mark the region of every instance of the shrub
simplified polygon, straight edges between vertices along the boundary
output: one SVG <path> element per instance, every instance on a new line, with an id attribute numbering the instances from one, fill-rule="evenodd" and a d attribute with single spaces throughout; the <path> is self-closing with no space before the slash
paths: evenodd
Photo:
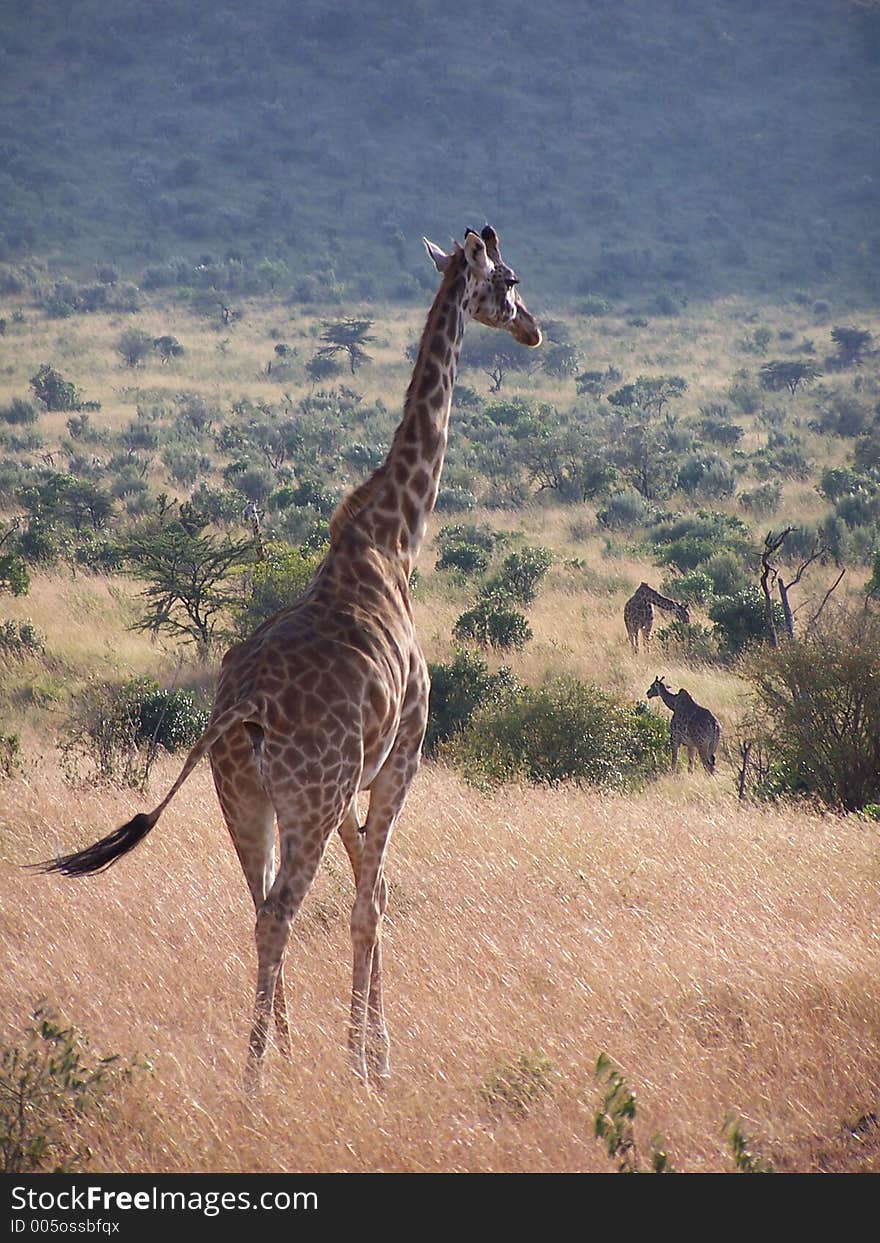
<path id="1" fill-rule="evenodd" d="M 798 640 L 782 643 L 776 650 L 768 647 L 754 653 L 747 667 L 756 702 L 758 720 L 771 757 L 771 772 L 764 792 L 812 795 L 834 808 L 852 811 L 880 801 L 880 679 L 876 676 L 880 661 L 880 618 L 869 612 L 839 615 Z"/>
<path id="2" fill-rule="evenodd" d="M 510 554 L 504 561 L 491 587 L 507 595 L 521 605 L 528 606 L 535 600 L 538 586 L 552 563 L 552 555 L 546 548 L 538 546 L 526 546 L 522 550 Z"/>
<path id="3" fill-rule="evenodd" d="M 14 398 L 9 405 L 0 409 L 0 420 L 11 425 L 29 425 L 37 422 L 37 411 L 31 403 L 21 398 Z"/>
<path id="4" fill-rule="evenodd" d="M 753 489 L 741 492 L 737 499 L 740 506 L 746 511 L 760 517 L 766 516 L 774 512 L 780 503 L 782 495 L 782 484 L 777 480 L 767 480 Z"/>
<path id="5" fill-rule="evenodd" d="M 510 597 L 494 594 L 480 599 L 475 606 L 461 615 L 454 626 L 453 635 L 460 642 L 472 641 L 483 647 L 491 647 L 503 650 L 521 650 L 532 637 L 532 632 L 525 617 L 518 611 L 509 607 L 507 601 Z"/>
<path id="6" fill-rule="evenodd" d="M 715 590 L 713 580 L 703 569 L 696 569 L 682 575 L 671 575 L 664 578 L 661 583 L 661 592 L 685 604 L 698 604 L 705 607 L 714 596 Z"/>
<path id="7" fill-rule="evenodd" d="M 504 533 L 496 531 L 487 524 L 457 523 L 443 526 L 440 530 L 438 537 L 438 542 L 443 551 L 449 544 L 466 544 L 478 547 L 490 556 L 498 545 L 507 538 Z"/>
<path id="8" fill-rule="evenodd" d="M 246 596 L 236 611 L 235 624 L 236 632 L 243 638 L 248 636 L 263 622 L 298 599 L 312 579 L 320 562 L 320 556 L 315 551 L 271 541 L 266 548 L 264 559 L 249 568 L 244 578 Z"/>
<path id="9" fill-rule="evenodd" d="M 499 704 L 482 706 L 450 746 L 450 754 L 469 780 L 490 784 L 519 780 L 552 785 L 567 780 L 603 787 L 629 787 L 663 769 L 668 751 L 668 726 L 642 705 L 630 706 L 605 693 L 595 686 L 567 676 L 538 688 L 525 687 L 504 696 Z"/>
<path id="10" fill-rule="evenodd" d="M 703 626 L 697 623 L 685 623 L 677 620 L 656 632 L 655 638 L 661 651 L 670 658 L 693 662 L 711 662 L 717 658 L 719 647 L 718 636 L 712 628 Z"/>
<path id="11" fill-rule="evenodd" d="M 466 727 L 477 708 L 490 704 L 498 704 L 504 696 L 517 688 L 516 680 L 505 665 L 492 674 L 483 655 L 468 649 L 458 649 L 451 664 L 438 663 L 429 665 L 431 684 L 428 721 L 424 747 L 426 755 L 434 755 L 440 746 Z"/>
<path id="12" fill-rule="evenodd" d="M 707 441 L 727 447 L 733 447 L 737 445 L 745 433 L 740 426 L 729 419 L 727 406 L 721 405 L 707 405 L 699 408 L 701 417 L 698 425 L 701 436 Z"/>
<path id="13" fill-rule="evenodd" d="M 21 557 L 13 553 L 0 553 L 0 591 L 7 590 L 14 596 L 26 595 L 30 587 L 30 576 L 25 563 Z"/>
<path id="14" fill-rule="evenodd" d="M 10 734 L 0 734 L 0 777 L 9 778 L 19 771 L 21 764 L 21 746 L 19 734 L 12 733 Z"/>
<path id="15" fill-rule="evenodd" d="M 597 512 L 597 522 L 610 530 L 631 530 L 643 524 L 651 513 L 651 505 L 636 491 L 624 491 L 610 497 L 604 508 Z"/>
<path id="16" fill-rule="evenodd" d="M 196 707 L 193 693 L 181 690 L 164 690 L 151 678 L 136 678 L 123 685 L 103 684 L 90 687 L 82 694 L 60 745 L 63 766 L 69 779 L 78 778 L 82 764 L 86 765 L 88 778 L 141 787 L 146 782 L 159 745 L 170 752 L 194 743 L 206 726 L 208 713 Z"/>
<path id="17" fill-rule="evenodd" d="M 707 500 L 717 499 L 731 496 L 735 490 L 736 477 L 728 462 L 716 455 L 702 456 L 694 455 L 687 459 L 678 472 L 677 487 L 690 493 L 694 493 Z"/>
<path id="18" fill-rule="evenodd" d="M 74 411 L 81 408 L 75 385 L 63 379 L 60 373 L 48 365 L 43 363 L 29 382 L 38 400 L 42 402 L 48 411 Z"/>
<path id="19" fill-rule="evenodd" d="M 40 654 L 46 651 L 43 638 L 29 619 L 19 622 L 10 619 L 0 620 L 0 654 L 6 657 L 13 657 L 19 659 Z"/>
<path id="20" fill-rule="evenodd" d="M 541 1050 L 520 1053 L 515 1061 L 496 1065 L 481 1086 L 481 1097 L 494 1110 L 508 1112 L 518 1119 L 525 1118 L 537 1100 L 552 1090 L 553 1076 L 553 1067 L 551 1062 Z"/>
<path id="21" fill-rule="evenodd" d="M 121 357 L 126 366 L 134 368 L 153 351 L 153 338 L 143 331 L 136 328 L 128 328 L 120 335 L 115 344 L 115 348 Z"/>
<path id="22" fill-rule="evenodd" d="M 482 574 L 488 567 L 489 559 L 485 551 L 476 545 L 463 543 L 449 543 L 444 546 L 441 556 L 437 559 L 436 566 L 437 570 L 444 570 L 455 569 L 464 574 Z"/>
<path id="23" fill-rule="evenodd" d="M 767 639 L 767 631 L 765 600 L 760 588 L 753 585 L 732 595 L 719 598 L 709 608 L 709 615 L 715 625 L 723 653 L 728 656 L 735 655 L 754 642 Z M 774 601 L 772 605 L 777 631 L 784 629 L 784 618 L 781 605 Z"/>
<path id="24" fill-rule="evenodd" d="M 87 1040 L 72 1027 L 64 1027 L 50 1008 L 42 1004 L 34 1010 L 31 1023 L 19 1044 L 0 1046 L 0 1172 L 5 1174 L 66 1173 L 82 1167 L 89 1155 L 87 1147 L 79 1148 L 78 1120 L 96 1110 L 122 1082 L 130 1078 L 137 1064 L 122 1065 L 116 1055 L 100 1057 L 93 1053 Z"/>
<path id="25" fill-rule="evenodd" d="M 701 571 L 711 580 L 713 593 L 717 596 L 731 596 L 746 589 L 750 583 L 750 578 L 739 555 L 732 550 L 723 549 L 712 554 L 701 566 Z"/>

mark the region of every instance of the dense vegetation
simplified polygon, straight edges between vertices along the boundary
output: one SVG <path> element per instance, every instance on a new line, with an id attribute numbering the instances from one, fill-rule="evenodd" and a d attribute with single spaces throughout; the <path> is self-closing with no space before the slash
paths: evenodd
<path id="1" fill-rule="evenodd" d="M 635 4 L 493 1 L 475 8 L 461 0 L 413 5 L 375 0 L 344 6 L 325 0 L 258 0 L 247 6 L 124 0 L 43 0 L 3 7 L 0 31 L 0 258 L 26 274 L 47 259 L 88 283 L 77 294 L 61 285 L 54 305 L 125 305 L 131 294 L 96 282 L 95 270 L 195 297 L 218 293 L 227 306 L 258 289 L 308 302 L 334 292 L 357 298 L 421 298 L 430 281 L 412 244 L 423 232 L 445 241 L 450 230 L 491 217 L 520 254 L 533 255 L 533 288 L 554 299 L 579 297 L 589 312 L 626 297 L 644 314 L 675 308 L 692 293 L 838 287 L 860 300 L 875 293 L 880 239 L 874 119 L 880 58 L 880 12 L 864 0 L 637 0 Z"/>

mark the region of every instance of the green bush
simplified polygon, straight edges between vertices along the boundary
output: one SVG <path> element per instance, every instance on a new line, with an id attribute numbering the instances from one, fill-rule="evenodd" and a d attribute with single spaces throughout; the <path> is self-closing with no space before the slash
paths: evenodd
<path id="1" fill-rule="evenodd" d="M 539 584 L 546 574 L 553 560 L 552 555 L 546 548 L 538 546 L 527 546 L 517 552 L 512 553 L 503 561 L 500 571 L 495 577 L 490 589 L 496 589 L 521 605 L 527 606 L 534 602 Z"/>
<path id="2" fill-rule="evenodd" d="M 145 783 L 159 746 L 171 752 L 192 745 L 205 729 L 208 713 L 197 707 L 192 693 L 184 690 L 162 689 L 155 680 L 142 676 L 122 685 L 102 684 L 90 687 L 81 696 L 60 743 L 63 767 L 69 779 L 77 779 L 85 765 L 86 777 L 139 787 Z"/>
<path id="3" fill-rule="evenodd" d="M 736 477 L 728 462 L 715 454 L 703 456 L 694 455 L 687 459 L 678 472 L 677 487 L 682 490 L 709 500 L 732 496 L 736 486 Z"/>
<path id="4" fill-rule="evenodd" d="M 264 559 L 249 567 L 243 576 L 244 598 L 236 611 L 235 624 L 237 634 L 245 639 L 263 622 L 298 599 L 313 578 L 321 559 L 318 552 L 272 541 L 266 547 Z"/>
<path id="5" fill-rule="evenodd" d="M 538 784 L 555 784 L 566 780 L 609 788 L 628 788 L 664 769 L 668 756 L 668 725 L 641 705 L 627 705 L 593 685 L 564 676 L 540 688 L 524 687 L 506 694 L 498 704 L 484 706 L 474 713 L 465 729 L 449 744 L 449 753 L 468 779 L 484 785 L 520 780 Z"/>
<path id="6" fill-rule="evenodd" d="M 711 580 L 713 594 L 717 596 L 730 596 L 746 590 L 750 585 L 750 577 L 739 554 L 730 549 L 721 549 L 710 556 L 701 567 L 701 572 Z"/>
<path id="7" fill-rule="evenodd" d="M 112 1093 L 140 1067 L 136 1061 L 125 1067 L 116 1055 L 100 1057 L 93 1053 L 87 1040 L 72 1027 L 63 1027 L 54 1012 L 43 1004 L 36 1008 L 21 1043 L 0 1045 L 0 1170 L 3 1174 L 64 1173 L 83 1168 L 90 1153 L 81 1140 L 80 1120 L 107 1104 Z"/>
<path id="8" fill-rule="evenodd" d="M 441 570 L 456 570 L 467 575 L 484 573 L 489 566 L 489 559 L 485 551 L 476 545 L 463 543 L 447 543 L 436 563 L 436 569 Z"/>
<path id="9" fill-rule="evenodd" d="M 475 606 L 461 615 L 456 622 L 453 631 L 454 637 L 461 642 L 472 641 L 483 647 L 491 647 L 503 650 L 521 650 L 532 637 L 532 632 L 525 617 L 518 611 L 509 607 L 509 597 L 494 594 L 480 599 Z"/>
<path id="10" fill-rule="evenodd" d="M 870 612 L 862 611 L 840 615 L 796 641 L 783 642 L 776 650 L 767 646 L 751 654 L 746 670 L 753 689 L 759 726 L 772 763 L 764 792 L 798 794 L 816 797 L 832 807 L 851 812 L 880 801 L 880 655 L 880 618 Z"/>
<path id="11" fill-rule="evenodd" d="M 723 653 L 728 656 L 736 655 L 749 645 L 768 638 L 764 595 L 760 588 L 753 585 L 730 596 L 724 596 L 713 602 L 708 611 L 710 618 L 714 622 Z M 784 618 L 780 604 L 773 600 L 772 605 L 774 618 L 778 634 L 784 627 Z"/>
<path id="12" fill-rule="evenodd" d="M 435 755 L 439 746 L 464 729 L 477 709 L 487 704 L 499 704 L 504 696 L 517 688 L 517 682 L 508 668 L 504 665 L 495 673 L 490 672 L 487 662 L 481 654 L 468 649 L 458 649 L 451 664 L 438 663 L 429 665 L 431 684 L 428 721 L 424 747 L 426 755 Z"/>
<path id="13" fill-rule="evenodd" d="M 693 662 L 711 662 L 718 657 L 719 642 L 717 634 L 712 628 L 703 626 L 697 623 L 686 623 L 676 620 L 656 632 L 654 637 L 661 651 L 670 658 Z"/>
<path id="14" fill-rule="evenodd" d="M 767 480 L 750 490 L 744 491 L 738 496 L 738 502 L 742 509 L 759 517 L 764 517 L 774 512 L 779 505 L 782 497 L 782 484 L 777 480 Z"/>
<path id="15" fill-rule="evenodd" d="M 60 373 L 47 364 L 42 364 L 30 382 L 36 396 L 49 411 L 80 410 L 81 405 L 75 385 L 63 379 Z"/>
<path id="16" fill-rule="evenodd" d="M 39 655 L 45 651 L 44 639 L 29 620 L 19 622 L 9 619 L 0 621 L 0 655 L 22 659 L 28 656 Z"/>
<path id="17" fill-rule="evenodd" d="M 609 530 L 632 530 L 645 522 L 651 513 L 651 506 L 638 492 L 631 490 L 618 493 L 609 498 L 605 506 L 597 512 L 597 521 Z"/>
<path id="18" fill-rule="evenodd" d="M 28 425 L 37 422 L 37 412 L 32 403 L 20 398 L 14 398 L 8 406 L 0 408 L 0 420 L 11 425 Z"/>
<path id="19" fill-rule="evenodd" d="M 696 569 L 682 575 L 671 575 L 664 578 L 661 583 L 661 592 L 685 604 L 697 604 L 706 607 L 714 596 L 715 592 L 713 579 L 702 569 Z"/>

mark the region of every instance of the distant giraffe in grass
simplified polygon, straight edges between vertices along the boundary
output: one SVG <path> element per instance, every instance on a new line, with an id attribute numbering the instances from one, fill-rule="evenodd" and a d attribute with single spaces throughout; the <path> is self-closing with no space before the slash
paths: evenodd
<path id="1" fill-rule="evenodd" d="M 639 653 L 639 635 L 642 634 L 642 645 L 646 650 L 653 626 L 654 614 L 654 607 L 673 613 L 677 620 L 688 623 L 690 619 L 688 609 L 684 604 L 662 595 L 643 581 L 634 594 L 624 605 L 624 624 L 634 652 Z"/>
<path id="2" fill-rule="evenodd" d="M 684 688 L 674 694 L 658 675 L 647 692 L 647 698 L 661 697 L 664 703 L 673 713 L 671 721 L 672 772 L 676 772 L 679 746 L 687 746 L 689 772 L 693 772 L 695 761 L 694 752 L 698 753 L 705 769 L 711 776 L 715 773 L 717 752 L 721 735 L 721 727 L 715 716 L 707 709 L 697 704 Z"/>

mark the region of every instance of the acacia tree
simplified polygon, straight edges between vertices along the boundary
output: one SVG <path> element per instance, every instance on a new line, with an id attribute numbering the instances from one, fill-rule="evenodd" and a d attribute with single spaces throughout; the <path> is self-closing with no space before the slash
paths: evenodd
<path id="1" fill-rule="evenodd" d="M 207 655 L 218 632 L 223 615 L 240 601 L 240 592 L 230 576 L 230 570 L 253 559 L 254 549 L 252 540 L 221 539 L 179 522 L 169 522 L 131 536 L 124 547 L 124 555 L 131 574 L 147 584 L 142 594 L 147 610 L 132 628 L 156 634 L 164 632 L 195 644 L 202 659 Z"/>
<path id="2" fill-rule="evenodd" d="M 759 374 L 761 386 L 768 391 L 779 391 L 787 387 L 793 397 L 800 384 L 807 384 L 818 378 L 823 373 L 808 361 L 798 361 L 774 360 L 762 365 Z"/>
<path id="3" fill-rule="evenodd" d="M 359 367 L 370 361 L 371 357 L 363 347 L 375 339 L 368 334 L 372 324 L 372 320 L 346 319 L 338 322 L 323 321 L 320 340 L 326 343 L 316 352 L 315 359 L 325 358 L 334 360 L 338 353 L 347 354 L 352 376 Z"/>
<path id="4" fill-rule="evenodd" d="M 862 361 L 864 353 L 873 338 L 870 331 L 849 327 L 836 326 L 831 330 L 831 337 L 837 347 L 838 355 L 837 361 L 840 366 L 846 366 L 859 365 Z"/>

